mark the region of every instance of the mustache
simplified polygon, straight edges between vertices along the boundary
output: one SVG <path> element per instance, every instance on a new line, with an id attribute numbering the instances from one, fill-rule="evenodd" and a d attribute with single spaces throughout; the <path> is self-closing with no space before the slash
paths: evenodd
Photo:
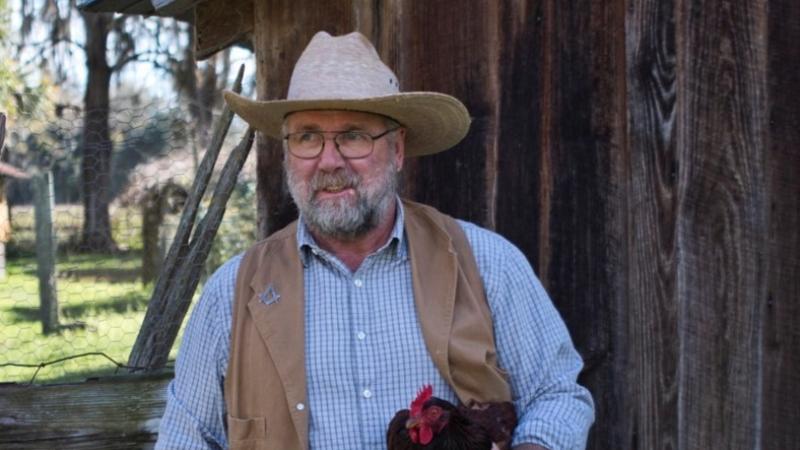
<path id="1" fill-rule="evenodd" d="M 338 188 L 342 189 L 347 188 L 356 188 L 360 183 L 360 177 L 354 173 L 342 170 L 331 173 L 325 173 L 319 172 L 312 177 L 309 184 L 312 192 L 318 192 L 318 191 L 330 188 Z"/>

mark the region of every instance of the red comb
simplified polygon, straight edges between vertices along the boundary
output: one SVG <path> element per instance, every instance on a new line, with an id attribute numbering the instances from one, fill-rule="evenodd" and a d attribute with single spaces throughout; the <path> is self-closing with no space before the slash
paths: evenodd
<path id="1" fill-rule="evenodd" d="M 425 402 L 432 397 L 432 386 L 428 384 L 423 386 L 418 393 L 416 397 L 412 402 L 410 406 L 410 413 L 411 417 L 420 415 L 422 411 L 422 408 Z"/>

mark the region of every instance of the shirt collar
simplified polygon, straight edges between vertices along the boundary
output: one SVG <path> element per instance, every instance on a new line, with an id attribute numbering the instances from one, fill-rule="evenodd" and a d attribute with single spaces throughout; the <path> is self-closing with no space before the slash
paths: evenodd
<path id="1" fill-rule="evenodd" d="M 386 251 L 391 252 L 392 258 L 396 260 L 404 260 L 407 256 L 407 247 L 405 239 L 404 224 L 404 209 L 399 195 L 396 199 L 396 205 L 397 205 L 395 222 L 391 233 L 386 243 L 378 249 L 375 254 Z M 298 220 L 296 237 L 298 244 L 298 249 L 302 263 L 304 267 L 308 266 L 310 255 L 317 253 L 327 253 L 319 247 L 309 229 L 301 214 Z"/>

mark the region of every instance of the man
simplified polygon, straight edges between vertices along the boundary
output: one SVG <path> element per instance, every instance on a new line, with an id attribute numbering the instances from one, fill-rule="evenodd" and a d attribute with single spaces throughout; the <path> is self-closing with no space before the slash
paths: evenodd
<path id="1" fill-rule="evenodd" d="M 466 108 L 451 96 L 426 92 L 400 93 L 396 76 L 380 60 L 373 46 L 359 33 L 336 37 L 318 32 L 296 64 L 286 100 L 256 102 L 228 92 L 224 97 L 234 111 L 263 133 L 284 140 L 285 165 L 289 191 L 300 212 L 300 220 L 223 265 L 207 283 L 185 331 L 156 448 L 339 449 L 384 449 L 386 428 L 395 412 L 406 407 L 422 384 L 432 384 L 437 396 L 448 400 L 513 401 L 519 418 L 513 441 L 514 449 L 583 448 L 594 415 L 591 395 L 575 382 L 582 365 L 563 323 L 523 255 L 502 237 L 469 223 L 454 220 L 422 205 L 397 200 L 397 179 L 405 157 L 435 153 L 452 147 L 466 135 L 470 121 Z"/>

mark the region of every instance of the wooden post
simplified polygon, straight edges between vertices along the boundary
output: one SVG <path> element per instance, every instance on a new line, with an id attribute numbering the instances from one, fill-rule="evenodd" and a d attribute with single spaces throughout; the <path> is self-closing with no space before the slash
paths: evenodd
<path id="1" fill-rule="evenodd" d="M 34 177 L 36 244 L 37 262 L 39 282 L 40 311 L 43 334 L 50 334 L 59 330 L 57 293 L 55 276 L 56 272 L 55 258 L 56 254 L 56 246 L 52 215 L 54 194 L 53 190 L 52 175 L 49 171 Z"/>
<path id="2" fill-rule="evenodd" d="M 0 279 L 4 279 L 6 276 L 6 260 L 5 243 L 10 239 L 11 229 L 9 208 L 5 193 L 5 187 L 6 181 L 4 176 L 0 174 Z M 2 130 L 0 130 L 0 134 L 2 134 Z M 0 144 L 0 148 L 2 148 L 2 144 Z"/>
<path id="3" fill-rule="evenodd" d="M 4 113 L 0 113 L 0 157 L 2 157 L 2 151 L 4 144 L 5 133 L 6 127 L 6 117 Z"/>
<path id="4" fill-rule="evenodd" d="M 0 279 L 4 279 L 6 275 L 6 263 L 5 248 L 6 236 L 4 236 L 4 227 L 9 219 L 8 214 L 8 208 L 5 199 L 5 195 L 4 180 L 0 176 Z M 2 161 L 6 124 L 6 117 L 4 113 L 0 113 L 0 161 Z"/>
<path id="5" fill-rule="evenodd" d="M 5 279 L 6 277 L 6 257 L 5 242 L 1 241 L 0 242 L 0 280 Z"/>

